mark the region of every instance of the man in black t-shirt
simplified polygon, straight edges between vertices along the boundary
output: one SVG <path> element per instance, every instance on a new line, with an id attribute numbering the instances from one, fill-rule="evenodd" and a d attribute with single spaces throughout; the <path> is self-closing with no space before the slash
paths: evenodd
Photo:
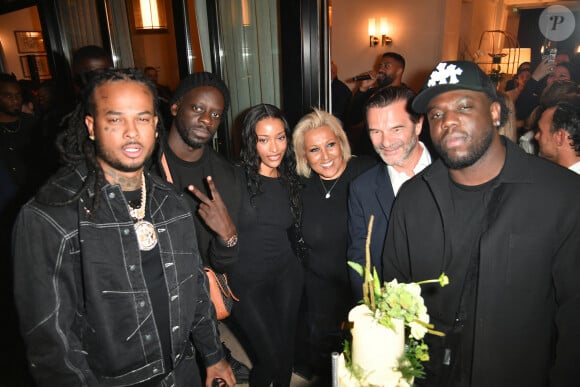
<path id="1" fill-rule="evenodd" d="M 209 145 L 219 126 L 229 104 L 229 91 L 223 81 L 213 74 L 206 72 L 197 72 L 182 80 L 170 101 L 170 111 L 173 119 L 167 135 L 161 138 L 157 167 L 158 172 L 180 192 L 184 192 L 192 212 L 194 219 L 199 250 L 204 264 L 219 273 L 227 273 L 228 269 L 238 258 L 237 233 L 236 227 L 241 195 L 241 186 L 233 165 L 224 158 Z M 248 382 L 249 368 L 233 358 L 226 348 L 227 359 L 232 366 L 238 383 Z"/>
<path id="2" fill-rule="evenodd" d="M 439 63 L 412 104 L 413 111 L 426 114 L 434 146 L 441 158 L 403 185 L 391 212 L 382 259 L 384 280 L 389 281 L 395 278 L 401 282 L 416 282 L 445 272 L 451 283 L 445 287 L 423 286 L 422 293 L 433 325 L 446 336 L 425 335 L 430 359 L 425 364 L 425 380 L 415 381 L 422 386 L 576 386 L 580 377 L 578 335 L 580 320 L 580 289 L 578 285 L 580 238 L 580 200 L 580 179 L 571 171 L 526 153 L 499 134 L 498 128 L 505 124 L 504 101 L 497 96 L 494 84 L 474 62 L 453 61 Z"/>
<path id="3" fill-rule="evenodd" d="M 23 99 L 21 86 L 13 74 L 0 73 L 0 160 L 10 174 L 13 184 L 18 187 L 19 193 L 24 201 L 31 196 L 42 182 L 36 171 L 39 167 L 38 163 L 42 161 L 37 155 L 37 138 L 41 136 L 37 126 L 37 121 L 33 115 L 22 112 Z"/>
<path id="4" fill-rule="evenodd" d="M 4 263 L 11 264 L 10 256 L 11 248 L 11 232 L 14 220 L 20 208 L 34 193 L 40 184 L 42 161 L 36 146 L 38 137 L 36 121 L 33 115 L 22 112 L 22 93 L 21 86 L 13 74 L 0 73 L 0 257 Z M 0 351 L 0 361 L 7 365 L 10 374 L 5 377 L 10 381 L 10 375 L 16 370 L 25 370 L 26 364 L 24 357 L 19 335 L 9 335 L 8 340 Z M 13 281 L 11 267 L 7 266 L 1 275 L 0 307 L 4 310 L 8 310 L 6 321 L 9 331 L 15 330 L 17 324 L 14 311 L 12 288 Z"/>

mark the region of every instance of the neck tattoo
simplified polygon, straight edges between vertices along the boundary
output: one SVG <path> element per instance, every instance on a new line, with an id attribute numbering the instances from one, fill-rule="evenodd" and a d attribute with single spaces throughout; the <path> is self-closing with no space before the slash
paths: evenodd
<path id="1" fill-rule="evenodd" d="M 323 180 L 319 175 L 319 177 L 321 184 L 322 187 L 325 193 L 324 197 L 325 199 L 329 199 L 331 196 L 331 192 L 334 188 L 342 175 L 340 175 L 334 182 L 330 188 L 330 189 L 327 190 Z"/>
<path id="2" fill-rule="evenodd" d="M 135 208 L 128 204 L 129 213 L 135 223 L 134 224 L 134 228 L 137 235 L 140 250 L 145 251 L 152 250 L 157 244 L 158 240 L 155 228 L 152 223 L 145 220 L 146 202 L 146 185 L 144 173 L 142 173 L 141 198 L 139 207 Z"/>

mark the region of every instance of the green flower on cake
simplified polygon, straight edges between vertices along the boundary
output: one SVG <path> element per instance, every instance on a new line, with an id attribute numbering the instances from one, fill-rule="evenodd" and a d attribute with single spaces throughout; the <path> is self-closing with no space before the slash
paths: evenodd
<path id="1" fill-rule="evenodd" d="M 433 326 L 429 322 L 429 316 L 421 294 L 421 289 L 420 285 L 430 283 L 439 283 L 443 287 L 449 283 L 449 279 L 444 273 L 437 279 L 422 281 L 415 283 L 400 283 L 395 279 L 390 282 L 385 282 L 381 288 L 376 268 L 373 273 L 372 282 L 372 286 L 373 292 L 372 296 L 366 293 L 364 301 L 374 314 L 374 317 L 383 325 L 392 329 L 395 328 L 391 319 L 399 319 L 404 321 L 405 325 L 410 328 L 410 332 L 412 337 L 418 340 L 422 339 L 426 333 L 441 335 L 440 332 L 432 330 Z M 362 265 L 354 262 L 348 262 L 348 265 L 364 277 L 364 271 Z M 364 284 L 369 284 L 367 279 Z M 367 291 L 371 286 L 366 286 Z"/>
<path id="2" fill-rule="evenodd" d="M 385 283 L 382 293 L 378 298 L 379 300 L 375 314 L 381 324 L 388 326 L 392 326 L 390 320 L 394 318 L 404 320 L 405 324 L 410 328 L 411 335 L 416 339 L 422 339 L 427 332 L 426 324 L 429 324 L 429 316 L 423 300 L 420 294 L 421 291 L 420 286 L 414 283 L 408 284 L 399 284 L 396 279 L 388 283 Z"/>

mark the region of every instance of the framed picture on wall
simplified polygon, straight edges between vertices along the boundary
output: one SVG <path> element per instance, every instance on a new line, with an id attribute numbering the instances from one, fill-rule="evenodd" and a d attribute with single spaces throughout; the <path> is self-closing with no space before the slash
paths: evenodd
<path id="1" fill-rule="evenodd" d="M 33 57 L 35 65 L 38 70 L 38 74 L 40 79 L 46 79 L 51 78 L 50 70 L 47 55 L 27 55 L 23 56 L 20 56 L 20 61 L 24 78 L 27 79 L 32 79 L 30 67 L 28 57 Z"/>
<path id="2" fill-rule="evenodd" d="M 22 54 L 31 53 L 44 53 L 45 49 L 42 32 L 38 31 L 14 31 L 18 52 Z"/>

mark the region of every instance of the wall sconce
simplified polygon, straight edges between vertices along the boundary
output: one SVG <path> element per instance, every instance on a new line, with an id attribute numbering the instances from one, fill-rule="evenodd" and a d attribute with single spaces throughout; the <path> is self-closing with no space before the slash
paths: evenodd
<path id="1" fill-rule="evenodd" d="M 165 8 L 165 0 L 133 0 L 133 5 L 135 21 L 135 28 L 139 31 L 145 32 L 146 31 L 167 31 L 167 20 Z"/>
<path id="2" fill-rule="evenodd" d="M 332 28 L 333 10 L 332 5 L 329 5 L 328 8 L 328 23 L 330 28 Z"/>
<path id="3" fill-rule="evenodd" d="M 246 27 L 251 25 L 250 24 L 250 11 L 248 1 L 250 0 L 241 0 L 242 18 L 242 26 Z"/>
<path id="4" fill-rule="evenodd" d="M 385 17 L 381 17 L 380 20 L 380 29 L 382 46 L 387 46 L 392 44 L 392 38 L 390 38 L 387 34 L 388 30 L 387 21 Z"/>
<path id="5" fill-rule="evenodd" d="M 379 37 L 375 36 L 376 32 L 376 29 L 375 18 L 369 18 L 368 21 L 368 30 L 370 46 L 371 47 L 377 46 L 379 42 Z"/>

